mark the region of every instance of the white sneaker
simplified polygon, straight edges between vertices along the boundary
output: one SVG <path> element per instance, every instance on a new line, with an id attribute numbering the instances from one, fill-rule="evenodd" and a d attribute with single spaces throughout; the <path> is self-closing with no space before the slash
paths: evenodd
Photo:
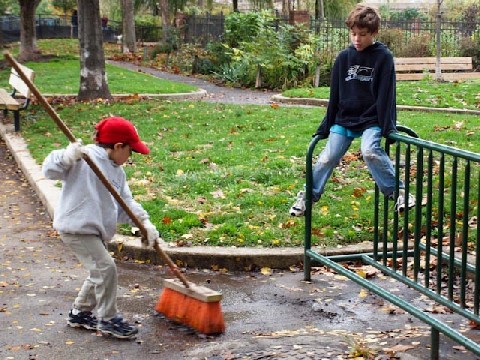
<path id="1" fill-rule="evenodd" d="M 406 209 L 405 192 L 403 189 L 401 189 L 395 205 L 394 210 L 398 212 L 402 212 Z M 409 194 L 408 199 L 408 209 L 415 207 L 416 201 L 415 197 L 411 194 Z"/>
<path id="2" fill-rule="evenodd" d="M 305 193 L 304 191 L 300 191 L 297 193 L 297 197 L 295 202 L 290 209 L 290 215 L 292 216 L 299 217 L 304 216 L 306 209 L 305 197 Z"/>

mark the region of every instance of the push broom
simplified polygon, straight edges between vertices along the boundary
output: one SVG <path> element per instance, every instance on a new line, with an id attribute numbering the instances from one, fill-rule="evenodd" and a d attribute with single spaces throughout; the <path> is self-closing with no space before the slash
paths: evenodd
<path id="1" fill-rule="evenodd" d="M 203 286 L 196 285 L 187 281 L 186 277 L 181 273 L 171 259 L 161 248 L 156 241 L 154 247 L 155 251 L 168 265 L 178 279 L 164 279 L 164 288 L 155 306 L 156 311 L 163 314 L 167 318 L 173 321 L 190 327 L 204 334 L 211 335 L 224 333 L 225 326 L 220 303 L 222 294 Z M 24 73 L 16 60 L 11 56 L 9 52 L 5 51 L 4 56 L 55 122 L 60 129 L 66 136 L 71 143 L 77 140 L 70 130 L 35 86 Z M 87 154 L 83 154 L 83 158 L 103 184 L 140 230 L 144 242 L 147 237 L 147 233 L 142 223 L 134 214 L 117 191 L 110 183 L 97 165 Z"/>

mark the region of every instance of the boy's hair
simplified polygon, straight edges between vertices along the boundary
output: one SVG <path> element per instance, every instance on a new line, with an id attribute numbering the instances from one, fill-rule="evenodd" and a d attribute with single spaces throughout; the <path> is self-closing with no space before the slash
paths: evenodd
<path id="1" fill-rule="evenodd" d="M 350 30 L 355 26 L 359 28 L 366 28 L 371 33 L 377 33 L 379 29 L 380 23 L 380 16 L 377 10 L 373 7 L 362 4 L 357 4 L 355 8 L 351 11 L 346 20 L 345 23 Z"/>

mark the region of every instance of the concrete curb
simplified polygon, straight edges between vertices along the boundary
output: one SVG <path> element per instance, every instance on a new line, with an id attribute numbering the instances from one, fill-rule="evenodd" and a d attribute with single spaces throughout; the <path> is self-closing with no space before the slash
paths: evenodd
<path id="1" fill-rule="evenodd" d="M 207 95 L 207 91 L 203 89 L 197 89 L 199 90 L 189 93 L 182 93 L 160 94 L 137 94 L 134 95 L 143 98 L 156 98 L 162 100 L 198 100 L 203 98 Z M 43 94 L 44 97 L 71 97 L 73 98 L 77 96 L 77 94 Z M 112 94 L 113 99 L 119 99 L 130 98 L 133 96 L 130 94 Z"/>
<path id="2" fill-rule="evenodd" d="M 272 96 L 272 101 L 274 101 L 291 105 L 301 105 L 318 106 L 322 106 L 327 107 L 329 100 L 327 99 L 305 98 L 294 98 L 286 97 L 278 94 Z M 436 112 L 456 114 L 463 114 L 480 115 L 480 111 L 476 110 L 463 109 L 449 108 L 432 108 L 421 106 L 415 106 L 397 105 L 398 110 L 416 111 L 431 112 Z"/>

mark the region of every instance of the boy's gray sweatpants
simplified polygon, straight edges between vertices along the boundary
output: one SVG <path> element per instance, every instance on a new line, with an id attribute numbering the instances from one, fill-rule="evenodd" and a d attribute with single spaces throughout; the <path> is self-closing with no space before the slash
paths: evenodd
<path id="1" fill-rule="evenodd" d="M 74 302 L 73 307 L 81 311 L 92 311 L 97 307 L 97 318 L 109 320 L 117 315 L 117 269 L 114 260 L 110 255 L 100 237 L 92 235 L 76 235 L 64 233 L 60 235 L 63 242 L 68 245 L 85 268 L 89 271 L 89 275 L 85 281 Z"/>

